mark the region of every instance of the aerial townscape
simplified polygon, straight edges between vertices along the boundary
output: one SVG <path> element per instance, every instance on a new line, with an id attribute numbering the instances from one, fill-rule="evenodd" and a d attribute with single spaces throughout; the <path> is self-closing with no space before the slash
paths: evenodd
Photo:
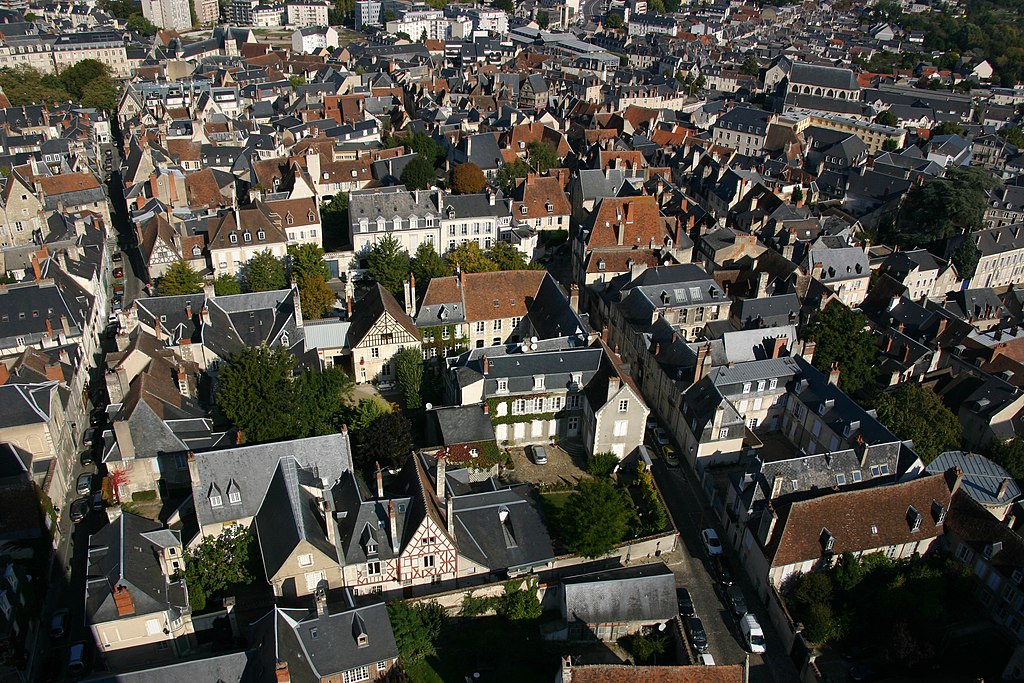
<path id="1" fill-rule="evenodd" d="M 111 683 L 775 683 L 1024 681 L 1024 5 L 1018 0 L 286 0 L 0 0 L 0 683 L 79 681 Z"/>

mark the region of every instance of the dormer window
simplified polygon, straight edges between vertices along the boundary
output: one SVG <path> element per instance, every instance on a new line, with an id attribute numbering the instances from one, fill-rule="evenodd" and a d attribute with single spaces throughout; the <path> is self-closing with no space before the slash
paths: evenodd
<path id="1" fill-rule="evenodd" d="M 241 495 L 239 491 L 233 491 L 229 493 L 229 501 L 232 505 L 236 505 L 241 503 Z"/>
<path id="2" fill-rule="evenodd" d="M 369 639 L 366 633 L 357 635 L 357 645 L 359 648 L 368 647 L 369 643 Z"/>
<path id="3" fill-rule="evenodd" d="M 243 241 L 247 243 L 251 242 L 252 237 L 250 232 L 246 231 L 243 235 Z"/>
<path id="4" fill-rule="evenodd" d="M 192 253 L 194 257 L 200 257 L 202 252 L 200 246 L 196 246 L 192 249 Z"/>
<path id="5" fill-rule="evenodd" d="M 923 520 L 922 516 L 913 505 L 909 505 L 907 511 L 906 516 L 911 532 L 915 532 L 919 531 Z"/>
<path id="6" fill-rule="evenodd" d="M 824 552 L 832 552 L 834 547 L 835 538 L 827 528 L 823 528 L 821 534 L 820 538 Z"/>
<path id="7" fill-rule="evenodd" d="M 521 215 L 526 216 L 528 213 L 528 208 L 526 204 L 521 204 L 520 209 Z"/>
<path id="8" fill-rule="evenodd" d="M 237 244 L 238 240 L 238 238 L 236 234 L 233 233 L 229 235 L 229 240 L 231 244 Z"/>
<path id="9" fill-rule="evenodd" d="M 549 200 L 546 204 L 546 210 L 548 214 L 552 214 L 553 212 L 553 205 Z"/>
<path id="10" fill-rule="evenodd" d="M 289 211 L 286 215 L 286 221 L 288 225 L 290 225 L 294 224 L 294 218 L 290 212 Z"/>
<path id="11" fill-rule="evenodd" d="M 534 378 L 534 390 L 543 390 L 545 387 L 545 377 L 542 375 L 535 375 Z"/>
<path id="12" fill-rule="evenodd" d="M 222 501 L 222 497 L 219 495 L 211 495 L 210 498 L 210 503 L 211 507 L 216 508 L 220 507 L 223 505 Z"/>

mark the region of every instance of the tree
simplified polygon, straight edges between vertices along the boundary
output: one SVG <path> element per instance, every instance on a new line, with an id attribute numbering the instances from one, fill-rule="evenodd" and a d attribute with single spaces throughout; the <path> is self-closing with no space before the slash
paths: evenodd
<path id="1" fill-rule="evenodd" d="M 984 214 L 988 205 L 988 192 L 999 186 L 999 182 L 984 170 L 976 168 L 949 168 L 943 178 L 933 178 L 907 192 L 896 225 L 896 238 L 900 246 L 908 248 L 927 246 L 939 241 L 984 227 Z"/>
<path id="2" fill-rule="evenodd" d="M 407 459 L 413 447 L 411 424 L 405 416 L 398 412 L 389 412 L 378 417 L 366 428 L 357 435 L 357 462 L 360 467 L 369 468 L 378 463 L 386 467 L 400 467 Z"/>
<path id="3" fill-rule="evenodd" d="M 421 388 L 424 370 L 422 353 L 416 348 L 408 347 L 399 352 L 395 359 L 395 369 L 397 382 L 403 393 L 407 409 L 417 409 L 422 407 Z"/>
<path id="4" fill-rule="evenodd" d="M 839 626 L 835 618 L 832 606 L 833 593 L 831 580 L 828 574 L 812 572 L 798 576 L 787 601 L 796 619 L 803 623 L 805 636 L 813 643 L 827 643 L 839 634 Z"/>
<path id="5" fill-rule="evenodd" d="M 999 133 L 1006 141 L 1019 149 L 1024 147 L 1024 132 L 1019 126 L 1013 126 L 1013 127 L 1002 129 Z"/>
<path id="6" fill-rule="evenodd" d="M 616 467 L 619 465 L 619 459 L 612 451 L 607 451 L 600 453 L 595 453 L 588 459 L 587 470 L 588 474 L 596 478 L 611 476 Z"/>
<path id="7" fill-rule="evenodd" d="M 611 551 L 613 547 L 625 537 L 633 516 L 632 504 L 626 493 L 618 489 L 609 479 L 581 479 L 576 491 L 569 497 L 561 514 L 561 527 L 564 532 L 568 549 L 575 554 L 591 558 L 596 558 Z"/>
<path id="8" fill-rule="evenodd" d="M 146 37 L 155 36 L 159 28 L 140 13 L 134 13 L 125 21 L 128 29 Z"/>
<path id="9" fill-rule="evenodd" d="M 876 401 L 877 418 L 903 440 L 913 440 L 916 452 L 927 465 L 941 453 L 959 448 L 962 434 L 961 426 L 956 416 L 942 402 L 941 398 L 929 387 L 922 387 L 916 384 L 907 383 L 901 385 L 894 391 L 881 394 Z"/>
<path id="10" fill-rule="evenodd" d="M 604 25 L 607 28 L 615 30 L 622 28 L 623 24 L 623 20 L 621 14 L 615 13 L 608 13 L 606 17 Z"/>
<path id="11" fill-rule="evenodd" d="M 361 399 L 349 416 L 349 426 L 358 441 L 359 433 L 368 428 L 377 418 L 393 411 L 391 405 L 376 396 Z"/>
<path id="12" fill-rule="evenodd" d="M 884 110 L 875 116 L 874 122 L 881 125 L 892 127 L 899 127 L 899 118 L 889 110 Z"/>
<path id="13" fill-rule="evenodd" d="M 969 235 L 965 235 L 960 238 L 960 243 L 953 251 L 950 256 L 950 260 L 956 268 L 960 277 L 965 279 L 973 277 L 976 271 L 981 256 L 981 252 L 976 243 Z"/>
<path id="14" fill-rule="evenodd" d="M 400 179 L 401 183 L 411 190 L 420 189 L 425 189 L 433 185 L 436 180 L 436 176 L 433 164 L 422 156 L 418 155 L 407 163 L 400 175 Z"/>
<path id="15" fill-rule="evenodd" d="M 527 177 L 531 170 L 530 166 L 524 159 L 518 159 L 511 164 L 506 163 L 502 165 L 498 172 L 497 181 L 499 187 L 503 193 L 507 195 L 511 193 L 518 183 L 519 180 Z"/>
<path id="16" fill-rule="evenodd" d="M 295 408 L 295 436 L 301 438 L 326 435 L 340 431 L 341 424 L 345 413 L 344 403 L 349 398 L 355 382 L 340 368 L 336 366 L 317 372 L 308 370 L 294 381 L 295 393 L 298 398 Z"/>
<path id="17" fill-rule="evenodd" d="M 418 291 L 423 293 L 432 278 L 449 276 L 453 273 L 445 261 L 435 250 L 432 242 L 422 242 L 417 248 L 416 252 L 410 263 L 410 269 L 415 278 Z"/>
<path id="18" fill-rule="evenodd" d="M 382 19 L 384 23 L 396 20 L 396 16 L 394 11 L 390 9 L 385 9 L 382 15 Z"/>
<path id="19" fill-rule="evenodd" d="M 550 169 L 559 167 L 561 163 L 556 150 L 550 143 L 542 140 L 536 140 L 527 144 L 527 149 L 529 164 L 539 173 L 544 173 Z"/>
<path id="20" fill-rule="evenodd" d="M 1003 467 L 1019 482 L 1024 482 L 1024 440 L 1015 438 L 1008 441 L 994 440 L 990 447 L 990 456 L 992 460 Z"/>
<path id="21" fill-rule="evenodd" d="M 452 172 L 451 186 L 453 191 L 457 194 L 476 194 L 481 192 L 486 182 L 485 175 L 478 165 L 471 162 L 465 162 L 455 166 Z"/>
<path id="22" fill-rule="evenodd" d="M 889 138 L 884 141 L 882 146 L 882 150 L 886 152 L 893 152 L 899 150 L 899 144 L 895 139 Z"/>
<path id="23" fill-rule="evenodd" d="M 849 394 L 874 383 L 877 370 L 875 365 L 876 345 L 870 332 L 866 330 L 867 320 L 861 313 L 853 311 L 838 302 L 833 302 L 823 311 L 818 312 L 811 322 L 808 337 L 817 343 L 812 364 L 824 373 L 830 373 L 833 363 L 838 363 L 840 370 L 839 387 Z"/>
<path id="24" fill-rule="evenodd" d="M 119 93 L 119 86 L 110 75 L 109 67 L 94 58 L 80 61 L 60 73 L 59 79 L 64 88 L 76 102 L 84 106 L 99 108 L 109 112 L 115 109 L 118 101 Z"/>
<path id="25" fill-rule="evenodd" d="M 657 655 L 664 654 L 667 643 L 666 634 L 655 631 L 634 633 L 619 640 L 620 645 L 631 655 L 636 664 L 649 664 L 656 661 Z"/>
<path id="26" fill-rule="evenodd" d="M 299 291 L 303 320 L 316 320 L 321 318 L 328 312 L 333 309 L 337 301 L 337 295 L 327 284 L 324 279 L 314 274 L 300 274 L 296 281 Z"/>
<path id="27" fill-rule="evenodd" d="M 515 13 L 515 5 L 514 0 L 495 0 L 492 4 L 492 8 L 501 10 L 511 15 Z"/>
<path id="28" fill-rule="evenodd" d="M 301 86 L 306 84 L 308 82 L 304 76 L 296 74 L 289 77 L 289 82 L 293 89 L 296 89 Z"/>
<path id="29" fill-rule="evenodd" d="M 751 55 L 746 57 L 739 70 L 744 74 L 751 76 L 757 76 L 760 69 L 760 65 L 758 61 L 754 56 Z"/>
<path id="30" fill-rule="evenodd" d="M 419 603 L 415 605 L 400 601 L 392 601 L 387 604 L 388 615 L 402 664 L 408 666 L 437 654 L 436 645 L 447 622 L 447 615 L 444 609 L 435 602 Z"/>
<path id="31" fill-rule="evenodd" d="M 516 582 L 510 582 L 505 584 L 505 592 L 498 602 L 497 611 L 498 615 L 510 621 L 525 621 L 538 619 L 541 615 L 543 610 L 542 605 L 537 597 L 536 588 L 530 581 L 525 589 L 520 589 L 516 586 Z"/>
<path id="32" fill-rule="evenodd" d="M 661 15 L 666 13 L 667 10 L 665 4 L 664 0 L 651 0 L 648 4 L 648 12 Z"/>
<path id="33" fill-rule="evenodd" d="M 544 267 L 539 264 L 527 261 L 525 254 L 514 246 L 509 242 L 499 241 L 494 243 L 490 249 L 486 252 L 486 258 L 491 261 L 496 265 L 498 270 L 514 270 L 541 269 Z"/>
<path id="34" fill-rule="evenodd" d="M 804 200 L 804 194 L 802 189 L 799 185 L 793 189 L 791 196 L 792 202 L 795 204 Z"/>
<path id="35" fill-rule="evenodd" d="M 18 106 L 41 103 L 49 103 L 68 102 L 71 98 L 58 77 L 50 74 L 43 75 L 35 69 L 25 66 L 5 67 L 0 70 L 0 86 L 13 105 Z"/>
<path id="36" fill-rule="evenodd" d="M 207 598 L 236 585 L 245 585 L 254 580 L 248 568 L 252 537 L 243 526 L 234 525 L 227 527 L 219 536 L 206 536 L 195 550 L 185 550 L 185 580 L 192 610 L 198 612 L 206 608 Z"/>
<path id="37" fill-rule="evenodd" d="M 287 281 L 285 273 L 285 266 L 283 260 L 273 255 L 271 251 L 267 249 L 252 256 L 243 268 L 243 280 L 249 292 L 255 292 L 281 290 L 287 287 Z"/>
<path id="38" fill-rule="evenodd" d="M 548 12 L 544 10 L 538 10 L 536 16 L 537 23 L 539 28 L 543 30 L 547 29 L 550 23 L 550 18 Z"/>
<path id="39" fill-rule="evenodd" d="M 297 432 L 294 415 L 298 396 L 292 378 L 296 365 L 296 359 L 283 348 L 248 347 L 230 357 L 221 369 L 215 398 L 218 405 L 226 417 L 243 432 L 246 441 L 256 443 L 292 437 Z"/>
<path id="40" fill-rule="evenodd" d="M 463 273 L 488 272 L 498 271 L 498 265 L 486 257 L 476 241 L 468 241 L 448 251 L 445 258 L 453 268 L 458 265 Z"/>
<path id="41" fill-rule="evenodd" d="M 410 260 L 408 254 L 401 246 L 397 239 L 388 234 L 371 246 L 367 258 L 369 276 L 397 298 L 403 297 L 404 282 L 409 272 Z"/>
<path id="42" fill-rule="evenodd" d="M 326 282 L 330 277 L 330 272 L 324 260 L 324 250 L 316 244 L 309 243 L 289 246 L 287 251 L 289 260 L 289 266 L 292 276 L 298 278 L 304 275 L 318 277 Z"/>
<path id="43" fill-rule="evenodd" d="M 963 126 L 956 122 L 948 121 L 949 122 L 944 122 L 933 128 L 931 132 L 932 136 L 947 135 L 963 135 L 964 131 Z"/>
<path id="44" fill-rule="evenodd" d="M 225 296 L 241 294 L 242 290 L 241 284 L 236 276 L 225 273 L 214 279 L 214 291 L 217 296 Z"/>
<path id="45" fill-rule="evenodd" d="M 166 272 L 157 282 L 157 289 L 160 296 L 173 296 L 199 293 L 203 291 L 201 276 L 184 260 L 178 260 L 171 264 Z"/>

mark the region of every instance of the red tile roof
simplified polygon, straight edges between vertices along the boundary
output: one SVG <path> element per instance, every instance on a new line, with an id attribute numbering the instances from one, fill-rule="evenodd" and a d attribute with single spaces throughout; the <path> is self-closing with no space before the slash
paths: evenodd
<path id="1" fill-rule="evenodd" d="M 652 196 L 639 196 L 623 198 L 606 198 L 601 201 L 594 213 L 592 222 L 588 221 L 588 225 L 592 227 L 592 231 L 587 240 L 587 249 L 613 248 L 619 246 L 638 246 L 645 249 L 653 241 L 656 247 L 664 246 L 665 237 L 673 237 L 673 224 L 661 215 L 656 198 Z"/>
<path id="2" fill-rule="evenodd" d="M 575 666 L 571 668 L 571 683 L 741 683 L 744 679 L 743 665 L 702 666 L 641 666 L 619 665 L 591 665 Z"/>

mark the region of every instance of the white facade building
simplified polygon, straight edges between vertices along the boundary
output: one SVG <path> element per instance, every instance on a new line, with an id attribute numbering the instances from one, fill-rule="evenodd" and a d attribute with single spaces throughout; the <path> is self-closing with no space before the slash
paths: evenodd
<path id="1" fill-rule="evenodd" d="M 305 1 L 307 2 L 288 3 L 286 6 L 286 16 L 288 25 L 297 27 L 326 26 L 328 23 L 328 6 L 326 2 Z"/>

